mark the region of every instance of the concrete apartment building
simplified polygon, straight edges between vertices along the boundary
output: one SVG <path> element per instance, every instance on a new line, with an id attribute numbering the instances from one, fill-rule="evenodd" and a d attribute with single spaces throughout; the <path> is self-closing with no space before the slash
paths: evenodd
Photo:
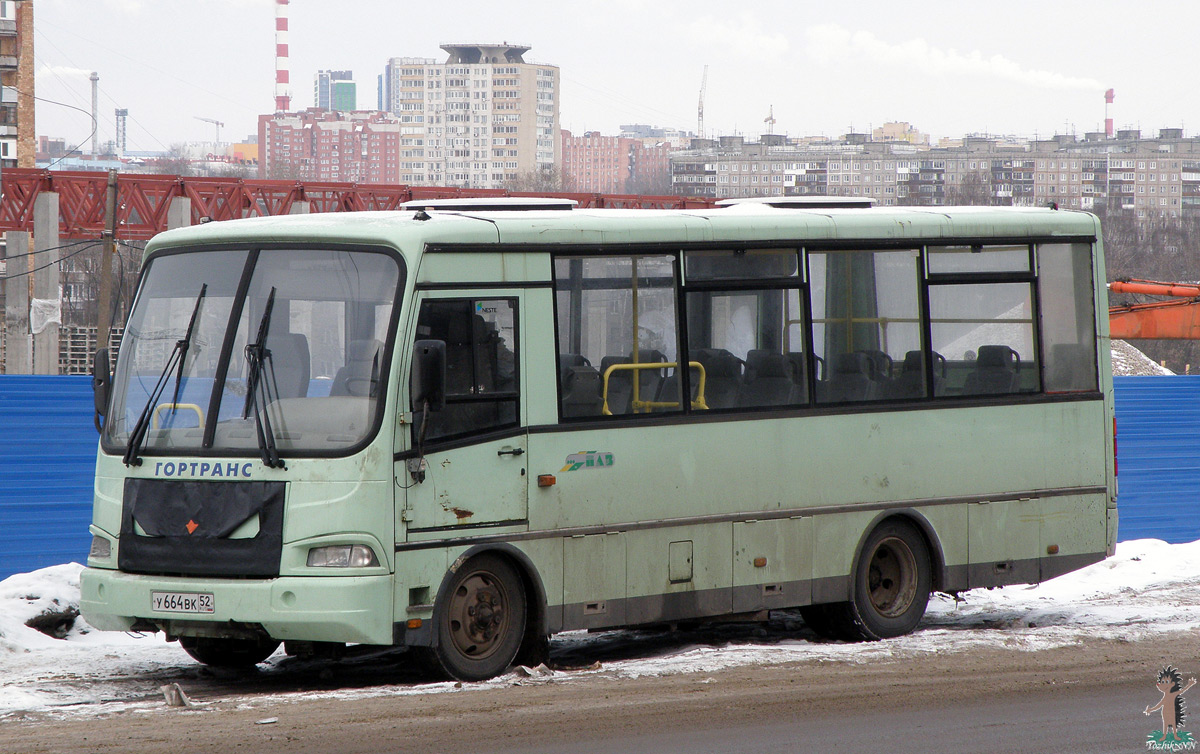
<path id="1" fill-rule="evenodd" d="M 560 163 L 560 74 L 557 66 L 524 62 L 529 46 L 502 44 L 445 44 L 440 47 L 449 55 L 443 63 L 430 58 L 401 57 L 389 59 L 379 85 L 379 108 L 392 114 L 400 125 L 402 139 L 399 181 L 407 184 L 497 188 L 523 174 L 552 168 Z"/>
<path id="2" fill-rule="evenodd" d="M 646 193 L 670 193 L 670 157 L 673 147 L 669 142 L 634 136 L 605 136 L 592 130 L 577 137 L 565 129 L 561 131 L 562 147 L 562 167 L 567 191 L 617 194 Z"/>
<path id="3" fill-rule="evenodd" d="M 259 116 L 258 141 L 260 155 L 258 173 L 261 178 L 315 180 L 326 181 L 401 183 L 400 158 L 403 125 L 389 114 L 371 111 L 341 112 L 311 108 L 306 111 Z"/>
<path id="4" fill-rule="evenodd" d="M 849 134 L 838 140 L 796 142 L 779 135 L 763 135 L 757 143 L 734 137 L 692 142 L 692 149 L 675 153 L 671 159 L 673 193 L 717 198 L 819 195 L 871 197 L 880 205 L 929 204 L 1056 205 L 1087 210 L 1106 207 L 1134 210 L 1139 217 L 1173 217 L 1200 210 L 1200 138 L 1183 138 L 1182 129 L 1165 128 L 1154 138 L 1143 138 L 1138 130 L 1122 130 L 1112 139 L 1101 132 L 1024 141 L 1007 138 L 965 137 L 953 146 L 931 148 L 908 141 L 879 141 L 865 134 Z"/>

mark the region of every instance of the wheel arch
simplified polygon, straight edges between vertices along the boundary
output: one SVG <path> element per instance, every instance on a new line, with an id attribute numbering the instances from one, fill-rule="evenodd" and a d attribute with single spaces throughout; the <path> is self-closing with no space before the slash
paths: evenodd
<path id="1" fill-rule="evenodd" d="M 508 561 L 520 577 L 526 593 L 526 626 L 523 642 L 549 635 L 546 591 L 540 575 L 528 555 L 509 543 L 493 543 L 472 546 L 457 557 L 451 564 L 444 575 L 435 598 L 435 606 L 444 605 L 453 579 L 460 568 L 477 555 L 494 554 Z M 432 643 L 436 646 L 440 632 L 441 610 L 435 608 L 432 620 Z"/>
<path id="2" fill-rule="evenodd" d="M 934 527 L 920 511 L 910 508 L 904 508 L 879 512 L 863 530 L 856 545 L 851 562 L 851 570 L 848 589 L 852 590 L 858 575 L 857 571 L 863 547 L 866 541 L 879 526 L 890 520 L 897 520 L 913 525 L 922 536 L 929 551 L 931 560 L 931 585 L 933 590 L 942 591 L 949 580 L 942 544 Z"/>

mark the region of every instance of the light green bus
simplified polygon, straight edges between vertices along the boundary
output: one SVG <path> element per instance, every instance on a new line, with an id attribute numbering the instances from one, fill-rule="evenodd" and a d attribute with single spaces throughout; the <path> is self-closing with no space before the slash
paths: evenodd
<path id="1" fill-rule="evenodd" d="M 100 630 L 163 631 L 202 663 L 252 665 L 278 648 L 304 655 L 352 644 L 407 646 L 458 680 L 483 679 L 544 656 L 552 633 L 799 610 L 817 634 L 848 640 L 878 640 L 911 632 L 923 616 L 930 592 L 1038 582 L 1111 556 L 1117 528 L 1112 394 L 1100 228 L 1090 214 L 1046 209 L 781 207 L 743 205 L 704 210 L 489 210 L 487 206 L 246 219 L 164 232 L 151 242 L 112 379 L 104 352 L 97 357 L 97 411 L 105 417 L 96 469 L 92 549 L 82 579 L 82 613 Z"/>

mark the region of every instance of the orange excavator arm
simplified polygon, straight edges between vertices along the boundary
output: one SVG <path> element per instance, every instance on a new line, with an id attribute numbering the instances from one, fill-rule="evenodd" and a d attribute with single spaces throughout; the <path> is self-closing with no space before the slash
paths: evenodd
<path id="1" fill-rule="evenodd" d="M 1200 339 L 1200 285 L 1183 284 L 1142 280 L 1130 280 L 1108 283 L 1109 292 L 1145 294 L 1167 297 L 1169 300 L 1113 306 L 1109 309 L 1110 327 L 1110 338 L 1117 339 Z"/>

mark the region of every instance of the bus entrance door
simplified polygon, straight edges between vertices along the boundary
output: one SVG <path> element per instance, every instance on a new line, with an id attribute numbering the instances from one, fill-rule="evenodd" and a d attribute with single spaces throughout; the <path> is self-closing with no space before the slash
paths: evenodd
<path id="1" fill-rule="evenodd" d="M 518 313 L 521 291 L 498 291 L 493 296 L 465 291 L 461 294 L 422 292 L 414 340 L 438 340 L 445 343 L 446 359 L 445 406 L 423 418 L 415 411 L 409 444 L 417 457 L 397 462 L 397 477 L 407 487 L 402 517 L 409 534 L 525 524 L 527 517 L 527 436 L 521 425 L 520 412 Z"/>
<path id="2" fill-rule="evenodd" d="M 470 529 L 479 526 L 502 526 L 510 522 L 515 526 L 526 521 L 527 477 L 525 469 L 526 436 L 522 435 L 437 452 L 428 452 L 424 459 L 424 481 L 416 483 L 405 462 L 397 464 L 397 476 L 403 473 L 411 487 L 406 490 L 406 503 L 403 513 L 409 535 L 434 530 L 446 531 L 456 528 Z"/>

